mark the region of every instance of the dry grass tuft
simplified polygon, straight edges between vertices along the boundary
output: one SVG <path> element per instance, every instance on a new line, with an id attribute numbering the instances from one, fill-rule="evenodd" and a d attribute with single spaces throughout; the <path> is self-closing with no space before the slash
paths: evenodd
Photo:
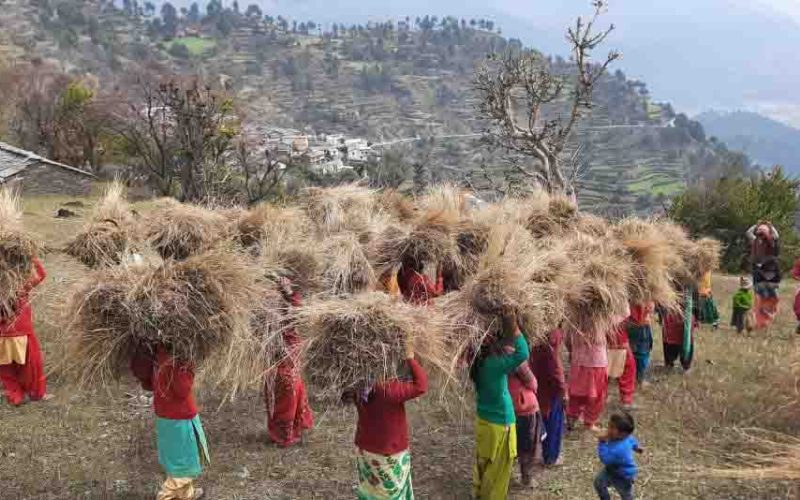
<path id="1" fill-rule="evenodd" d="M 386 213 L 398 221 L 405 223 L 413 221 L 417 216 L 418 209 L 413 200 L 403 195 L 396 190 L 392 189 L 388 189 L 381 192 L 377 200 L 378 206 Z"/>
<path id="2" fill-rule="evenodd" d="M 132 237 L 128 228 L 122 227 L 114 221 L 110 219 L 106 221 L 90 223 L 70 241 L 65 249 L 66 253 L 90 268 L 94 268 L 119 264 L 130 250 Z"/>
<path id="3" fill-rule="evenodd" d="M 182 260 L 209 250 L 225 239 L 227 232 L 227 226 L 225 217 L 213 211 L 198 206 L 174 203 L 168 203 L 165 207 L 154 212 L 143 221 L 146 239 L 162 258 Z"/>
<path id="4" fill-rule="evenodd" d="M 351 234 L 342 234 L 325 240 L 323 251 L 325 258 L 321 275 L 322 287 L 325 292 L 335 295 L 352 294 L 374 289 L 377 281 L 376 275 L 372 267 L 365 251 L 355 235 Z"/>
<path id="5" fill-rule="evenodd" d="M 367 188 L 354 184 L 349 184 L 331 188 L 311 188 L 307 190 L 303 203 L 303 207 L 316 230 L 318 237 L 322 238 L 343 231 L 351 231 L 360 235 L 372 232 L 371 223 L 378 214 L 375 192 Z"/>
<path id="6" fill-rule="evenodd" d="M 574 282 L 567 292 L 565 318 L 567 327 L 588 337 L 592 341 L 602 338 L 615 327 L 615 323 L 624 319 L 629 309 L 629 299 L 628 292 L 633 281 L 632 262 L 620 243 L 611 239 L 601 239 L 578 233 L 572 233 L 565 240 L 566 254 L 572 261 L 577 263 L 580 279 Z"/>
<path id="7" fill-rule="evenodd" d="M 116 180 L 106 186 L 103 195 L 94 208 L 91 218 L 94 222 L 110 220 L 120 225 L 129 225 L 134 223 L 133 216 L 127 201 L 126 188 L 122 182 Z"/>
<path id="8" fill-rule="evenodd" d="M 341 298 L 335 298 L 313 301 L 296 311 L 296 326 L 304 340 L 303 357 L 305 372 L 310 382 L 323 390 L 323 396 L 338 398 L 342 391 L 359 384 L 376 382 L 398 377 L 405 355 L 405 346 L 408 341 L 414 342 L 417 359 L 430 368 L 449 372 L 449 358 L 441 338 L 441 328 L 437 316 L 427 309 L 424 315 L 420 309 L 394 300 L 384 293 L 372 292 Z"/>
<path id="9" fill-rule="evenodd" d="M 307 237 L 309 230 L 309 222 L 305 215 L 300 209 L 293 207 L 279 207 L 268 204 L 261 204 L 241 214 L 235 222 L 236 226 L 235 239 L 243 246 L 247 248 L 259 245 L 283 245 L 289 240 Z"/>
<path id="10" fill-rule="evenodd" d="M 699 475 L 708 477 L 745 480 L 794 481 L 800 480 L 800 439 L 793 436 L 782 434 L 778 434 L 752 431 L 742 435 L 744 442 L 740 446 L 745 445 L 749 448 L 765 450 L 761 452 L 739 452 L 734 455 L 733 460 L 740 465 L 728 468 L 704 470 Z"/>
<path id="11" fill-rule="evenodd" d="M 422 211 L 432 213 L 445 213 L 457 218 L 463 213 L 465 209 L 464 190 L 452 184 L 440 184 L 429 187 L 423 195 L 417 200 L 417 204 Z"/>

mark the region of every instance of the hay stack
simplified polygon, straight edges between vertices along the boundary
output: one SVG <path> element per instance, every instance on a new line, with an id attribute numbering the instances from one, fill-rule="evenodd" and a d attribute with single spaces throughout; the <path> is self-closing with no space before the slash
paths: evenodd
<path id="1" fill-rule="evenodd" d="M 612 230 L 613 235 L 620 241 L 625 248 L 633 264 L 632 271 L 633 277 L 629 291 L 629 297 L 632 304 L 642 304 L 653 302 L 669 309 L 675 308 L 677 301 L 677 295 L 671 283 L 671 271 L 669 267 L 671 250 L 671 244 L 659 231 L 657 226 L 650 222 L 633 218 L 628 218 L 617 223 Z"/>
<path id="2" fill-rule="evenodd" d="M 441 339 L 441 320 L 429 310 L 423 316 L 418 309 L 378 292 L 354 295 L 346 298 L 335 298 L 313 301 L 296 311 L 296 328 L 304 338 L 303 355 L 305 371 L 309 380 L 325 395 L 338 398 L 343 390 L 365 382 L 374 382 L 397 377 L 405 354 L 405 346 L 409 339 L 414 342 L 416 357 L 428 367 L 448 372 L 450 361 Z"/>
<path id="3" fill-rule="evenodd" d="M 628 293 L 633 279 L 632 270 L 633 264 L 621 244 L 611 239 L 600 239 L 574 232 L 565 242 L 567 257 L 578 265 L 580 277 L 567 292 L 565 321 L 567 327 L 589 337 L 590 341 L 598 340 L 600 336 L 604 336 L 616 326 L 616 322 L 625 318 L 629 310 L 629 298 Z"/>
<path id="4" fill-rule="evenodd" d="M 192 257 L 184 261 L 167 261 L 158 267 L 128 266 L 115 267 L 96 272 L 73 288 L 67 309 L 68 329 L 66 371 L 81 383 L 105 383 L 107 378 L 115 379 L 124 372 L 125 362 L 136 349 L 152 352 L 161 345 L 181 361 L 197 365 L 200 370 L 206 369 L 209 379 L 230 384 L 237 387 L 251 383 L 254 375 L 243 370 L 242 360 L 251 357 L 254 345 L 249 326 L 254 297 L 262 297 L 265 292 L 255 281 L 255 275 L 246 258 L 231 251 L 217 251 Z"/>
<path id="5" fill-rule="evenodd" d="M 157 210 L 144 220 L 146 239 L 162 258 L 181 260 L 211 249 L 218 243 L 226 238 L 227 233 L 226 220 L 223 216 L 213 211 L 198 206 L 174 203 L 168 203 L 165 207 Z"/>
<path id="6" fill-rule="evenodd" d="M 420 217 L 415 225 L 410 228 L 396 225 L 387 227 L 377 239 L 373 246 L 371 254 L 378 273 L 381 277 L 388 271 L 400 268 L 404 261 L 411 260 L 425 264 L 446 265 L 452 269 L 460 271 L 462 264 L 459 250 L 455 236 L 455 229 L 459 220 L 452 218 L 453 213 L 437 212 L 430 212 Z"/>
<path id="7" fill-rule="evenodd" d="M 550 195 L 547 200 L 547 212 L 540 211 L 541 199 L 545 196 L 541 194 L 535 194 L 532 200 L 536 203 L 531 206 L 531 210 L 525 222 L 526 227 L 534 237 L 539 238 L 564 234 L 572 230 L 578 225 L 579 217 L 579 213 L 577 207 L 567 197 L 558 195 Z"/>
<path id="8" fill-rule="evenodd" d="M 134 250 L 135 242 L 134 219 L 126 199 L 124 186 L 119 181 L 115 181 L 106 187 L 104 194 L 98 202 L 94 209 L 90 220 L 81 231 L 68 244 L 65 250 L 67 254 L 71 255 L 90 268 L 115 265 L 119 264 L 123 259 L 125 255 Z"/>
<path id="9" fill-rule="evenodd" d="M 396 190 L 392 189 L 388 189 L 381 192 L 378 198 L 377 202 L 381 210 L 396 220 L 403 223 L 408 223 L 412 221 L 416 218 L 418 209 L 414 202 L 401 194 Z"/>
<path id="10" fill-rule="evenodd" d="M 335 295 L 352 294 L 375 289 L 377 278 L 364 249 L 355 235 L 346 233 L 329 239 L 324 242 L 323 252 L 325 259 L 321 276 L 323 291 Z"/>
<path id="11" fill-rule="evenodd" d="M 285 245 L 291 240 L 306 239 L 309 229 L 309 222 L 301 210 L 293 207 L 279 207 L 268 204 L 261 204 L 243 213 L 236 222 L 235 239 L 243 246 L 247 248 L 259 245 Z"/>
<path id="12" fill-rule="evenodd" d="M 18 196 L 8 188 L 3 188 L 0 192 L 0 308 L 8 312 L 12 311 L 18 296 L 30 278 L 33 271 L 33 261 L 38 253 L 39 247 L 35 241 L 23 230 L 21 220 L 22 214 Z"/>
<path id="13" fill-rule="evenodd" d="M 307 190 L 303 206 L 319 237 L 325 237 L 343 231 L 350 231 L 360 234 L 371 230 L 370 223 L 376 216 L 377 208 L 376 199 L 374 191 L 354 184 L 350 184 L 331 188 L 311 188 Z"/>

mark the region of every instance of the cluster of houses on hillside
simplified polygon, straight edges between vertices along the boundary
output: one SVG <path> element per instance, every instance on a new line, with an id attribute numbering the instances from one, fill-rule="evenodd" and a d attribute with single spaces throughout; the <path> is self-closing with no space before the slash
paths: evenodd
<path id="1" fill-rule="evenodd" d="M 273 127 L 268 127 L 255 131 L 262 138 L 261 146 L 280 162 L 304 163 L 319 174 L 335 174 L 345 170 L 351 170 L 363 166 L 372 161 L 377 163 L 382 159 L 379 151 L 375 150 L 367 140 L 362 138 L 350 138 L 340 134 L 309 134 L 292 129 Z"/>

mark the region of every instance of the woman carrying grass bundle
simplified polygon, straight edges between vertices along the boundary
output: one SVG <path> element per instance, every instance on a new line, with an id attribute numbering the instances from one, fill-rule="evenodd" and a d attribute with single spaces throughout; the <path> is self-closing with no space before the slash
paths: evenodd
<path id="1" fill-rule="evenodd" d="M 567 412 L 567 430 L 573 430 L 578 420 L 582 418 L 585 427 L 593 432 L 597 430 L 597 423 L 605 407 L 608 390 L 608 355 L 605 335 L 593 342 L 583 337 L 580 333 L 573 331 L 567 336 L 567 346 L 570 353 L 570 364 L 568 385 L 569 401 Z"/>
<path id="2" fill-rule="evenodd" d="M 518 457 L 522 487 L 529 488 L 533 486 L 533 475 L 536 456 L 540 446 L 543 427 L 542 420 L 536 393 L 538 388 L 536 379 L 528 362 L 523 362 L 508 378 L 508 388 L 513 402 L 516 421 L 516 432 L 518 440 Z M 510 354 L 514 349 L 510 346 L 506 346 L 506 352 Z"/>
<path id="3" fill-rule="evenodd" d="M 45 279 L 46 273 L 40 261 L 34 257 L 32 275 L 17 296 L 15 303 L 11 307 L 1 306 L 0 319 L 0 379 L 3 384 L 6 398 L 9 404 L 16 406 L 21 405 L 27 395 L 31 401 L 38 401 L 46 398 L 46 381 L 41 350 L 33 326 L 32 310 L 28 297 L 29 293 Z"/>
<path id="4" fill-rule="evenodd" d="M 413 344 L 409 341 L 406 346 L 406 364 L 410 372 L 410 380 L 394 379 L 373 384 L 368 383 L 346 390 L 342 396 L 343 402 L 355 404 L 358 412 L 358 420 L 355 442 L 358 449 L 357 466 L 359 481 L 357 496 L 359 500 L 414 500 L 412 482 L 408 427 L 405 410 L 405 403 L 426 393 L 428 388 L 427 374 L 414 357 Z"/>
<path id="5" fill-rule="evenodd" d="M 157 495 L 157 500 L 194 500 L 203 497 L 203 490 L 194 486 L 194 482 L 202 471 L 202 462 L 210 463 L 206 439 L 192 392 L 194 377 L 194 369 L 192 365 L 181 362 L 171 355 L 162 347 L 158 347 L 155 358 L 141 351 L 131 359 L 131 370 L 144 389 L 153 392 L 153 403 L 156 416 L 156 432 L 159 463 L 168 475 Z"/>
<path id="6" fill-rule="evenodd" d="M 609 350 L 616 350 L 621 351 L 623 367 L 622 371 L 617 378 L 619 392 L 620 402 L 624 410 L 629 411 L 634 408 L 634 399 L 637 375 L 636 368 L 636 362 L 630 344 L 627 327 L 627 323 L 621 323 L 615 330 L 611 338 Z"/>
<path id="7" fill-rule="evenodd" d="M 273 388 L 271 389 L 269 382 L 265 383 L 265 402 L 269 416 L 268 421 L 268 432 L 270 439 L 280 447 L 288 447 L 300 441 L 303 431 L 313 428 L 313 415 L 308 402 L 305 386 L 297 367 L 300 340 L 294 327 L 289 327 L 282 331 L 283 340 L 288 352 L 278 366 Z M 291 282 L 286 278 L 282 278 L 279 283 L 279 291 L 290 306 L 299 307 L 302 302 L 300 293 L 293 290 Z"/>
<path id="8" fill-rule="evenodd" d="M 435 285 L 430 278 L 424 274 L 424 262 L 408 257 L 403 260 L 401 269 L 398 276 L 398 282 L 400 290 L 405 300 L 416 305 L 429 305 L 432 299 L 442 295 L 444 288 L 442 275 L 438 272 L 438 278 Z"/>
<path id="9" fill-rule="evenodd" d="M 562 330 L 558 329 L 551 332 L 548 336 L 548 342 L 534 347 L 531 351 L 529 362 L 538 385 L 537 398 L 543 420 L 545 436 L 542 445 L 542 463 L 547 466 L 559 464 L 561 445 L 564 428 L 564 413 L 568 402 L 566 383 L 560 353 L 563 336 Z"/>
<path id="10" fill-rule="evenodd" d="M 641 384 L 647 383 L 647 374 L 649 366 L 651 353 L 653 346 L 652 326 L 651 325 L 653 313 L 655 309 L 655 305 L 651 302 L 644 304 L 635 304 L 631 305 L 631 313 L 627 321 L 626 326 L 629 342 L 636 365 L 636 375 L 637 381 Z"/>
<path id="11" fill-rule="evenodd" d="M 666 368 L 672 368 L 678 358 L 685 373 L 690 372 L 695 346 L 694 337 L 695 331 L 699 324 L 695 296 L 690 290 L 683 294 L 680 305 L 681 311 L 667 311 L 663 317 L 663 347 L 665 364 Z"/>
<path id="12" fill-rule="evenodd" d="M 480 500 L 501 500 L 506 498 L 513 466 L 517 453 L 516 420 L 513 401 L 509 392 L 508 376 L 528 359 L 529 353 L 528 345 L 518 326 L 516 315 L 513 311 L 504 310 L 502 316 L 503 332 L 506 337 L 513 340 L 514 353 L 505 354 L 500 340 L 482 346 L 470 369 L 470 375 L 475 385 L 477 397 L 476 444 L 476 459 L 473 470 L 473 497 Z"/>

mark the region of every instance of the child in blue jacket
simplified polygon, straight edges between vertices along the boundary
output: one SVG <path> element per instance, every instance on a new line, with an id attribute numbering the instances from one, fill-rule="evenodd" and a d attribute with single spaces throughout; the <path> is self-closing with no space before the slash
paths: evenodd
<path id="1" fill-rule="evenodd" d="M 626 413 L 617 413 L 610 417 L 607 431 L 598 436 L 598 455 L 604 467 L 595 478 L 594 485 L 600 500 L 610 500 L 609 487 L 613 487 L 620 495 L 622 500 L 633 500 L 633 485 L 638 469 L 633 454 L 642 452 L 635 437 L 632 435 L 635 429 L 633 417 Z"/>

